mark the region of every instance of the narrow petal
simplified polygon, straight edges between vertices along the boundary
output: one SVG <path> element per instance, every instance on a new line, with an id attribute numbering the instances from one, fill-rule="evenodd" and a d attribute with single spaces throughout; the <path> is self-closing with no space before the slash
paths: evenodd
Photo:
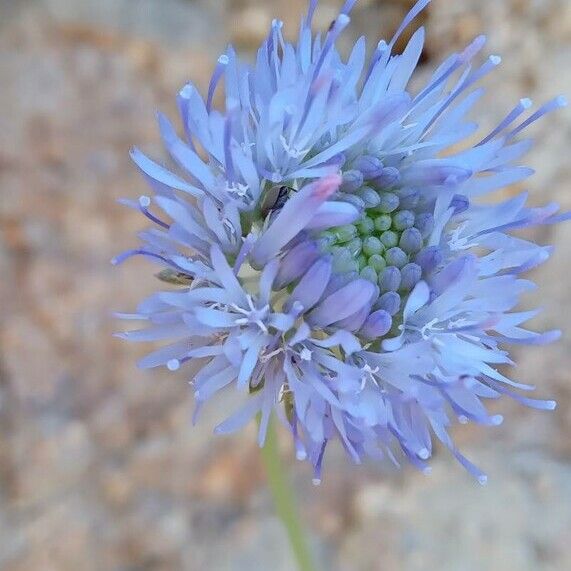
<path id="1" fill-rule="evenodd" d="M 261 269 L 269 259 L 275 257 L 286 244 L 305 228 L 320 207 L 339 187 L 341 179 L 338 175 L 332 175 L 305 186 L 288 200 L 274 221 L 256 242 L 250 255 L 254 267 Z"/>
<path id="2" fill-rule="evenodd" d="M 238 301 L 245 302 L 246 300 L 246 296 L 243 289 L 221 250 L 217 245 L 212 245 L 210 254 L 213 267 L 214 270 L 218 279 L 224 288 Z"/>
<path id="3" fill-rule="evenodd" d="M 308 270 L 296 286 L 291 295 L 288 301 L 288 307 L 292 306 L 295 301 L 299 302 L 306 311 L 312 308 L 320 299 L 328 283 L 332 269 L 332 262 L 330 256 L 325 256 L 314 263 L 312 267 Z"/>
<path id="4" fill-rule="evenodd" d="M 263 395 L 261 394 L 252 396 L 248 396 L 246 403 L 232 415 L 227 419 L 215 427 L 214 432 L 217 434 L 227 434 L 235 432 L 246 426 L 260 409 Z"/>
<path id="5" fill-rule="evenodd" d="M 337 321 L 340 321 L 356 313 L 365 305 L 369 303 L 375 291 L 375 287 L 370 281 L 362 279 L 357 279 L 333 293 L 317 306 L 307 319 L 313 324 L 320 327 L 325 327 Z"/>
<path id="6" fill-rule="evenodd" d="M 148 158 L 138 148 L 133 148 L 130 153 L 132 159 L 135 163 L 146 175 L 155 180 L 172 188 L 186 192 L 194 196 L 199 197 L 205 195 L 202 190 L 185 181 L 162 166 Z"/>
<path id="7" fill-rule="evenodd" d="M 236 316 L 226 312 L 215 309 L 199 307 L 195 311 L 194 313 L 199 322 L 200 322 L 207 326 L 214 328 L 228 328 L 235 327 Z"/>
<path id="8" fill-rule="evenodd" d="M 348 202 L 336 201 L 329 201 L 324 203 L 318 208 L 313 217 L 306 226 L 307 229 L 321 230 L 354 222 L 360 218 L 361 212 L 352 204 Z"/>
<path id="9" fill-rule="evenodd" d="M 301 276 L 312 265 L 319 255 L 318 246 L 313 242 L 306 241 L 294 246 L 284 257 L 280 263 L 280 267 L 274 285 L 274 289 L 279 290 Z"/>
<path id="10" fill-rule="evenodd" d="M 360 331 L 363 336 L 368 339 L 373 339 L 384 336 L 390 330 L 392 323 L 392 319 L 388 312 L 382 309 L 380 309 L 370 314 Z"/>

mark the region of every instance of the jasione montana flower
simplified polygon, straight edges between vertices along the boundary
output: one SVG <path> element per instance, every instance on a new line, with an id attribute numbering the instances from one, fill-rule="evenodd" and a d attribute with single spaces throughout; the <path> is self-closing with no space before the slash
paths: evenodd
<path id="1" fill-rule="evenodd" d="M 231 47 L 218 59 L 205 102 L 191 82 L 183 87 L 177 98 L 184 133 L 180 137 L 166 117 L 159 115 L 160 132 L 173 163 L 168 169 L 134 149 L 131 154 L 155 195 L 126 203 L 141 210 L 155 225 L 140 235 L 143 245 L 118 257 L 116 263 L 138 253 L 161 265 L 160 278 L 180 285 L 152 295 L 125 317 L 147 321 L 145 328 L 120 334 L 130 341 L 171 340 L 169 344 L 144 357 L 139 366 L 177 368 L 191 359 L 200 359 L 201 368 L 192 381 L 197 411 L 219 391 L 233 391 L 237 410 L 216 427 L 218 434 L 238 430 L 260 412 L 259 442 L 262 446 L 270 416 L 275 413 L 291 433 L 299 459 L 309 459 L 319 482 L 326 445 L 337 439 L 356 463 L 368 456 L 398 463 L 403 457 L 425 472 L 435 436 L 482 484 L 486 477 L 458 451 L 448 432 L 455 421 L 497 426 L 503 417 L 487 413 L 483 402 L 506 395 L 530 407 L 552 410 L 554 401 L 533 400 L 524 395 L 534 388 L 509 379 L 497 368 L 513 364 L 505 348 L 506 344 L 543 344 L 558 337 L 558 332 L 534 333 L 521 325 L 537 313 L 515 311 L 520 295 L 535 286 L 520 275 L 548 259 L 551 249 L 511 235 L 512 230 L 564 220 L 555 203 L 539 208 L 526 207 L 526 193 L 502 201 L 486 197 L 533 174 L 518 162 L 532 142 L 519 137 L 525 128 L 546 113 L 564 105 L 563 97 L 555 98 L 521 121 L 532 102 L 522 98 L 494 130 L 472 145 L 478 126 L 466 117 L 484 90 L 472 86 L 501 62 L 497 55 L 474 64 L 486 38 L 478 36 L 466 49 L 447 58 L 418 93 L 407 89 L 423 48 L 424 29 L 416 30 L 402 54 L 392 54 L 399 36 L 430 0 L 418 1 L 388 44 L 381 40 L 367 62 L 364 37 L 358 40 L 345 61 L 335 48 L 336 40 L 349 23 L 353 0 L 348 0 L 325 34 L 313 37 L 311 27 L 316 1 L 312 0 L 295 45 L 284 40 L 281 22 L 275 21 L 252 66 L 240 61 Z M 213 97 L 222 79 L 225 98 L 222 112 L 213 107 Z"/>

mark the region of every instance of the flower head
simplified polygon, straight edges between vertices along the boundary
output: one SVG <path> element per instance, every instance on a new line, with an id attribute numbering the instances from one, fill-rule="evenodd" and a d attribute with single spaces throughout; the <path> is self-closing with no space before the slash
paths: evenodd
<path id="1" fill-rule="evenodd" d="M 483 91 L 472 86 L 501 62 L 493 55 L 477 66 L 473 62 L 486 41 L 478 36 L 466 49 L 447 58 L 416 94 L 407 87 L 420 57 L 425 36 L 422 27 L 413 34 L 402 54 L 392 53 L 398 37 L 429 1 L 418 1 L 388 44 L 382 40 L 366 63 L 364 38 L 357 41 L 346 61 L 337 53 L 335 42 L 348 23 L 353 1 L 347 1 L 323 38 L 312 36 L 311 25 L 316 2 L 312 0 L 295 45 L 284 40 L 281 22 L 274 21 L 252 67 L 241 62 L 231 47 L 218 59 L 205 102 L 191 83 L 182 88 L 177 99 L 185 135 L 181 139 L 165 116 L 159 115 L 160 132 L 175 166 L 166 168 L 133 149 L 132 157 L 154 192 L 154 197 L 124 202 L 141 210 L 155 226 L 140 235 L 144 245 L 117 258 L 117 262 L 138 253 L 161 265 L 159 277 L 180 287 L 152 294 L 130 317 L 147 321 L 146 328 L 121 334 L 126 340 L 172 340 L 169 344 L 146 356 L 139 365 L 174 370 L 190 359 L 200 359 L 203 366 L 192 381 L 197 409 L 221 390 L 236 391 L 237 411 L 218 426 L 216 432 L 234 432 L 260 412 L 259 443 L 263 444 L 270 415 L 276 413 L 291 432 L 298 459 L 309 459 L 319 481 L 326 445 L 337 439 L 356 463 L 368 456 L 397 462 L 403 457 L 425 472 L 435 437 L 482 483 L 486 477 L 458 451 L 448 432 L 455 421 L 497 426 L 503 417 L 488 414 L 483 402 L 505 395 L 534 408 L 552 409 L 555 403 L 522 396 L 533 388 L 509 379 L 496 367 L 511 364 L 506 344 L 540 344 L 556 339 L 558 332 L 534 333 L 521 326 L 536 313 L 516 311 L 520 295 L 534 285 L 520 275 L 549 258 L 550 249 L 512 235 L 512 230 L 564 220 L 556 205 L 528 208 L 525 193 L 501 202 L 485 202 L 485 196 L 533 174 L 517 162 L 531 145 L 518 135 L 540 116 L 565 104 L 563 98 L 555 98 L 518 123 L 532 102 L 522 98 L 493 131 L 471 145 L 477 126 L 466 116 Z M 226 97 L 223 112 L 211 108 L 214 95 L 223 77 Z"/>

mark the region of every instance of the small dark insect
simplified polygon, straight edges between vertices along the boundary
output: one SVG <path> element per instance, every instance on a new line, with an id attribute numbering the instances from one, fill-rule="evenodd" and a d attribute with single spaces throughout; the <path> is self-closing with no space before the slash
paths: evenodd
<path id="1" fill-rule="evenodd" d="M 189 275 L 182 272 L 178 272 L 172 269 L 166 268 L 155 274 L 158 279 L 165 282 L 176 285 L 189 285 L 193 282 L 193 277 Z"/>
<path id="2" fill-rule="evenodd" d="M 278 185 L 271 187 L 265 194 L 261 206 L 261 213 L 264 218 L 269 214 L 280 210 L 286 203 L 290 193 L 294 191 L 294 189 L 285 185 Z"/>

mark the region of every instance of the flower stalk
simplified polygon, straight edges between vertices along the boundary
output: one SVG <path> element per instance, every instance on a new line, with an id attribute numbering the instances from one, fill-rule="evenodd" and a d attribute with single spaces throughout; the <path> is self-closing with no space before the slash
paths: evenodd
<path id="1" fill-rule="evenodd" d="M 265 442 L 261 452 L 269 486 L 277 514 L 286 529 L 291 547 L 300 571 L 318 571 L 314 564 L 310 548 L 307 541 L 307 534 L 302 525 L 294 492 L 287 478 L 284 467 L 281 461 L 278 446 L 278 439 L 274 419 L 269 424 Z"/>

